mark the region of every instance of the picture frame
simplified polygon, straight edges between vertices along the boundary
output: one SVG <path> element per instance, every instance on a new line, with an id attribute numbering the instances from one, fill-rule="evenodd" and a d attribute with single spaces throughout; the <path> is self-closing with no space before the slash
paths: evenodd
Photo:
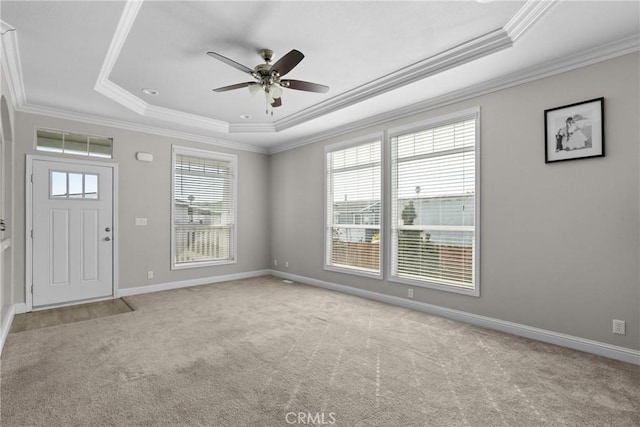
<path id="1" fill-rule="evenodd" d="M 601 97 L 564 106 L 544 110 L 545 132 L 545 163 L 597 157 L 603 157 L 605 153 L 604 114 L 604 98 Z"/>

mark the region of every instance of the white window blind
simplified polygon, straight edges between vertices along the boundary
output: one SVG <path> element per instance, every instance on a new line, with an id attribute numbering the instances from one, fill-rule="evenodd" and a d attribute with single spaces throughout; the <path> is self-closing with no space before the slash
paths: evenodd
<path id="1" fill-rule="evenodd" d="M 326 217 L 327 221 L 325 238 L 326 244 L 325 265 L 329 268 L 348 269 L 368 273 L 380 274 L 381 172 L 381 142 L 380 140 L 327 152 L 326 157 Z"/>
<path id="2" fill-rule="evenodd" d="M 235 237 L 236 211 L 235 207 L 236 181 L 235 175 L 236 159 L 232 156 L 174 148 L 173 235 L 173 255 L 174 267 L 186 267 L 235 261 Z"/>
<path id="3" fill-rule="evenodd" d="M 431 127 L 415 132 L 397 135 L 391 138 L 392 189 L 391 193 L 392 231 L 392 276 L 413 282 L 443 286 L 449 286 L 471 290 L 475 289 L 476 228 L 476 115 L 457 121 Z"/>

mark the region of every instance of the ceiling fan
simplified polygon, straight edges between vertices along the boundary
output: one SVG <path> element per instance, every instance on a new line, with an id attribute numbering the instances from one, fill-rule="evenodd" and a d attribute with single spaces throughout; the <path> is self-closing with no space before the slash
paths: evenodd
<path id="1" fill-rule="evenodd" d="M 215 52 L 207 52 L 208 55 L 252 76 L 256 81 L 245 82 L 213 89 L 214 92 L 223 92 L 241 88 L 248 87 L 252 94 L 262 91 L 265 93 L 267 103 L 274 108 L 282 105 L 281 96 L 284 88 L 312 92 L 324 93 L 328 92 L 329 87 L 324 85 L 299 80 L 287 79 L 281 79 L 289 72 L 305 57 L 300 51 L 293 49 L 273 64 L 271 62 L 273 55 L 273 51 L 268 49 L 261 49 L 258 53 L 266 63 L 257 65 L 252 69 Z"/>

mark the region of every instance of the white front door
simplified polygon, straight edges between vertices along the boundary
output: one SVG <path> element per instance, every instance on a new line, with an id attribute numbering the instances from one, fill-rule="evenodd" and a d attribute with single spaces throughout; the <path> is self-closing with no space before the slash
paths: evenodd
<path id="1" fill-rule="evenodd" d="M 113 295 L 113 168 L 106 166 L 87 165 L 61 161 L 32 160 L 32 219 L 33 285 L 32 306 L 37 307 L 105 297 Z"/>

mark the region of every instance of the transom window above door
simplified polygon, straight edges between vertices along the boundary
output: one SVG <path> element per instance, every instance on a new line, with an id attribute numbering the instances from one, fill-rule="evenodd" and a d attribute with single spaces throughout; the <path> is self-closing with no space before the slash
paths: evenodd
<path id="1" fill-rule="evenodd" d="M 113 139 L 104 137 L 94 136 L 53 130 L 39 129 L 36 132 L 36 150 L 50 152 L 106 158 L 112 158 L 113 144 Z"/>

